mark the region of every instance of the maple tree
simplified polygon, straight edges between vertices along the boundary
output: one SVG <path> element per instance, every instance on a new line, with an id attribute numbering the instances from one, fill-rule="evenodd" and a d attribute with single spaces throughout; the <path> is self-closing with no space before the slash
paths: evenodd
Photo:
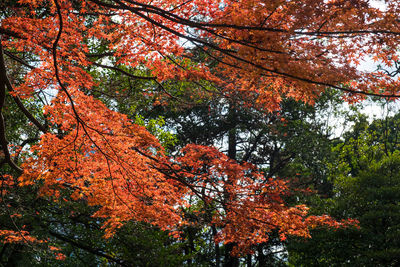
<path id="1" fill-rule="evenodd" d="M 221 228 L 216 241 L 235 244 L 237 251 L 248 252 L 252 244 L 266 241 L 268 231 L 278 230 L 282 239 L 289 235 L 309 236 L 309 227 L 324 224 L 338 227 L 343 225 L 326 216 L 308 216 L 305 205 L 288 207 L 282 198 L 288 190 L 284 180 L 266 176 L 252 164 L 236 162 L 233 150 L 226 155 L 211 147 L 189 144 L 175 157 L 168 155 L 158 140 L 143 127 L 134 123 L 125 115 L 107 106 L 90 93 L 97 84 L 91 73 L 95 69 L 108 69 L 120 72 L 129 78 L 149 81 L 148 94 L 154 96 L 158 104 L 165 105 L 177 96 L 166 86 L 169 81 L 182 81 L 184 93 L 195 98 L 209 98 L 216 94 L 229 98 L 239 96 L 245 106 L 271 112 L 279 109 L 279 104 L 284 96 L 311 103 L 328 87 L 344 91 L 349 102 L 369 95 L 398 97 L 399 80 L 392 68 L 398 60 L 397 50 L 400 2 L 387 0 L 383 9 L 372 7 L 368 1 L 311 0 L 303 1 L 155 1 L 150 3 L 130 0 L 20 0 L 3 2 L 4 11 L 1 16 L 0 75 L 0 110 L 2 114 L 7 93 L 35 127 L 42 132 L 39 142 L 33 146 L 20 167 L 13 158 L 18 149 L 9 146 L 6 138 L 4 116 L 0 116 L 1 167 L 9 165 L 19 176 L 18 181 L 21 186 L 42 183 L 40 193 L 61 202 L 61 190 L 69 189 L 71 199 L 84 199 L 89 205 L 101 207 L 93 216 L 105 218 L 106 235 L 111 236 L 116 229 L 129 220 L 143 221 L 173 231 L 189 223 L 181 210 L 189 206 L 187 199 L 193 196 L 212 206 L 214 212 L 211 222 Z M 21 81 L 8 79 L 4 55 L 22 64 L 26 69 Z M 49 102 L 43 106 L 43 115 L 39 120 L 24 106 L 25 102 L 40 97 Z M 360 71 L 356 66 L 369 56 L 388 68 L 370 72 Z M 193 50 L 199 50 L 214 62 L 214 67 L 196 58 Z M 13 184 L 11 176 L 3 176 L 4 183 Z"/>

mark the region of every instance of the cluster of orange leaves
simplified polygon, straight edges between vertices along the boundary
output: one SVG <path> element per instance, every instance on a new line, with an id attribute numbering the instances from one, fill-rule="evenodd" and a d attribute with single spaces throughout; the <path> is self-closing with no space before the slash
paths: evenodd
<path id="1" fill-rule="evenodd" d="M 44 241 L 39 240 L 34 237 L 30 236 L 29 232 L 24 230 L 17 231 L 9 230 L 0 230 L 0 235 L 2 244 L 3 243 L 16 243 L 25 242 L 34 243 L 39 242 L 37 243 L 41 243 Z"/>
<path id="2" fill-rule="evenodd" d="M 32 236 L 28 231 L 24 230 L 15 231 L 11 230 L 0 230 L 0 242 L 4 244 L 9 243 L 23 243 L 32 245 L 37 244 L 44 244 L 48 242 L 44 240 L 40 240 L 35 237 Z M 67 257 L 65 255 L 59 252 L 57 252 L 61 249 L 53 246 L 48 246 L 49 250 L 52 251 L 53 254 L 56 260 L 63 260 Z"/>
<path id="3" fill-rule="evenodd" d="M 188 145 L 177 159 L 166 156 L 161 145 L 145 128 L 134 124 L 124 115 L 111 110 L 98 100 L 86 94 L 97 84 L 86 70 L 97 60 L 87 43 L 108 45 L 109 61 L 114 67 L 125 66 L 135 69 L 146 67 L 160 82 L 170 79 L 197 81 L 210 80 L 227 95 L 240 94 L 250 105 L 276 111 L 283 96 L 311 102 L 329 85 L 368 93 L 397 94 L 400 83 L 399 79 L 381 72 L 364 73 L 355 67 L 365 58 L 369 56 L 388 65 L 396 56 L 400 1 L 386 1 L 385 10 L 371 7 L 367 1 L 314 0 L 296 1 L 267 0 L 217 1 L 196 0 L 183 2 L 174 0 L 144 1 L 118 1 L 18 0 L 23 8 L 14 8 L 11 16 L 2 19 L 0 27 L 13 32 L 12 37 L 1 39 L 5 48 L 17 53 L 30 53 L 36 56 L 34 68 L 27 72 L 22 83 L 15 85 L 14 95 L 29 99 L 42 90 L 55 95 L 44 111 L 50 122 L 51 128 L 32 149 L 33 155 L 23 163 L 24 173 L 19 180 L 21 185 L 31 185 L 42 179 L 41 193 L 59 200 L 60 190 L 68 189 L 72 199 L 81 199 L 100 209 L 92 216 L 105 217 L 108 237 L 127 220 L 141 220 L 172 231 L 187 223 L 181 209 L 189 206 L 188 197 L 194 194 L 206 203 L 214 203 L 213 223 L 221 228 L 216 242 L 236 242 L 242 249 L 267 240 L 269 231 L 277 229 L 284 240 L 288 234 L 309 237 L 308 227 L 323 224 L 337 227 L 347 223 L 339 223 L 326 216 L 319 217 L 307 216 L 307 208 L 303 205 L 287 207 L 281 197 L 289 192 L 286 183 L 278 179 L 268 179 L 251 164 L 239 164 L 214 148 L 195 145 Z M 171 58 L 177 58 L 186 54 L 182 41 L 185 37 L 194 46 L 201 46 L 209 37 L 216 40 L 202 49 L 220 61 L 213 72 L 202 62 L 193 67 L 177 66 Z M 199 36 L 193 37 L 186 32 L 190 28 L 196 28 Z M 56 49 L 57 63 L 53 55 L 53 43 L 58 40 Z M 351 99 L 363 98 L 358 95 L 350 94 Z M 194 17 L 201 18 L 203 22 L 195 21 Z M 58 66 L 58 78 L 54 64 Z"/>
<path id="4" fill-rule="evenodd" d="M 327 226 L 337 228 L 357 225 L 357 221 L 351 219 L 339 222 L 328 216 L 309 216 L 308 209 L 305 205 L 297 205 L 289 208 L 285 203 L 283 197 L 291 194 L 291 190 L 285 180 L 277 178 L 266 179 L 263 173 L 258 171 L 256 166 L 247 163 L 239 164 L 214 148 L 195 145 L 188 145 L 183 150 L 184 155 L 177 159 L 183 172 L 179 174 L 188 178 L 191 183 L 192 194 L 194 193 L 204 201 L 206 206 L 211 205 L 213 212 L 211 223 L 221 229 L 216 238 L 216 242 L 235 243 L 234 253 L 251 253 L 252 245 L 268 241 L 269 235 L 272 231 L 279 231 L 281 240 L 285 240 L 287 235 L 293 235 L 305 237 L 310 237 L 309 229 L 319 226 Z"/>

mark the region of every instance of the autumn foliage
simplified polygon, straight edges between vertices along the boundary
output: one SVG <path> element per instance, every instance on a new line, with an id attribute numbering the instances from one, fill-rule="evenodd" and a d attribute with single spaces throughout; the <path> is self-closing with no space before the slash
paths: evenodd
<path id="1" fill-rule="evenodd" d="M 160 99 L 166 106 L 173 95 L 161 85 L 168 80 L 188 81 L 194 86 L 187 89 L 198 97 L 211 97 L 217 93 L 227 98 L 233 95 L 240 96 L 245 106 L 269 112 L 276 111 L 282 98 L 288 97 L 312 103 L 326 88 L 335 88 L 345 92 L 345 97 L 350 101 L 361 99 L 366 95 L 397 96 L 400 82 L 389 69 L 398 59 L 400 1 L 387 1 L 384 8 L 372 7 L 368 1 L 315 0 L 297 1 L 206 1 L 202 0 L 186 1 L 161 0 L 157 1 L 109 0 L 19 0 L 6 2 L 8 13 L 1 18 L 0 27 L 2 53 L 23 64 L 27 69 L 22 81 L 13 84 L 7 76 L 7 69 L 2 59 L 0 91 L 3 103 L 6 88 L 15 101 L 28 100 L 41 92 L 50 93 L 49 102 L 44 108 L 45 124 L 36 120 L 32 114 L 27 114 L 33 125 L 42 132 L 39 143 L 31 147 L 31 152 L 20 167 L 16 166 L 6 141 L 1 143 L 5 158 L 2 163 L 23 171 L 18 180 L 21 187 L 41 183 L 40 193 L 58 201 L 64 201 L 63 190 L 68 189 L 70 200 L 81 199 L 100 209 L 92 215 L 107 219 L 105 226 L 107 237 L 128 220 L 144 221 L 177 234 L 181 226 L 193 223 L 185 217 L 185 209 L 190 209 L 189 198 L 196 197 L 212 210 L 212 218 L 205 223 L 220 228 L 215 242 L 233 243 L 245 253 L 254 244 L 265 242 L 270 231 L 277 230 L 283 240 L 288 235 L 309 237 L 309 227 L 324 225 L 340 227 L 354 222 L 338 222 L 327 216 L 308 216 L 308 208 L 303 205 L 288 207 L 283 198 L 291 192 L 283 178 L 268 177 L 254 165 L 238 162 L 214 148 L 192 144 L 188 145 L 175 157 L 167 154 L 157 139 L 142 126 L 137 125 L 125 115 L 111 109 L 90 94 L 97 84 L 89 71 L 103 68 L 121 72 L 131 78 L 152 81 Z M 356 68 L 367 57 L 379 61 L 383 68 L 367 73 Z M 217 64 L 211 67 L 206 60 L 197 62 L 193 50 L 200 50 Z M 23 61 L 19 56 L 24 52 L 33 56 L 32 62 Z M 211 91 L 201 85 L 205 80 L 219 90 Z M 0 234 L 13 238 L 4 230 Z M 4 126 L 0 134 L 4 137 Z"/>

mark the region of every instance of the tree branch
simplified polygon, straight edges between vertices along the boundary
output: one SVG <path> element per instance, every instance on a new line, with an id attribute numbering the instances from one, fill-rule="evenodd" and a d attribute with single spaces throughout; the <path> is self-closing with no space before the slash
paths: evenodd
<path id="1" fill-rule="evenodd" d="M 3 48 L 1 42 L 1 36 L 0 39 L 0 144 L 2 149 L 4 153 L 4 159 L 0 164 L 0 166 L 5 163 L 7 163 L 14 169 L 21 174 L 22 170 L 11 158 L 11 155 L 8 149 L 8 141 L 6 137 L 6 129 L 4 117 L 2 113 L 2 110 L 5 105 L 6 91 L 6 86 L 8 78 L 7 78 L 5 65 L 3 53 Z"/>
<path id="2" fill-rule="evenodd" d="M 26 38 L 19 35 L 18 33 L 11 30 L 0 27 L 0 33 L 1 35 L 5 35 L 16 38 L 22 39 L 26 39 Z"/>
<path id="3" fill-rule="evenodd" d="M 31 69 L 35 69 L 36 68 L 32 66 L 26 62 L 26 61 L 10 52 L 6 50 L 3 51 L 5 55 L 6 55 L 12 59 L 25 66 Z"/>
<path id="4" fill-rule="evenodd" d="M 93 65 L 104 68 L 117 71 L 131 78 L 136 79 L 152 80 L 156 80 L 156 77 L 146 77 L 134 75 L 124 70 L 114 66 L 109 66 L 101 64 L 94 62 L 92 62 Z"/>
<path id="5" fill-rule="evenodd" d="M 105 258 L 114 262 L 122 266 L 130 266 L 124 261 L 120 259 L 114 257 L 97 248 L 94 248 L 88 245 L 84 244 L 78 242 L 73 239 L 63 235 L 51 230 L 49 230 L 50 235 L 51 235 L 56 238 L 65 242 L 69 243 L 74 246 L 89 252 L 95 255 Z"/>

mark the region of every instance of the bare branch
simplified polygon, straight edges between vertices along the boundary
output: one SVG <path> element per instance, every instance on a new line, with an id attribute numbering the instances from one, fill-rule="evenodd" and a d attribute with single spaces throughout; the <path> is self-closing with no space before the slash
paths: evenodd
<path id="1" fill-rule="evenodd" d="M 156 80 L 156 77 L 147 77 L 134 75 L 124 70 L 114 66 L 109 66 L 101 64 L 94 62 L 92 62 L 93 65 L 104 68 L 117 71 L 131 78 L 135 79 L 152 80 Z"/>

